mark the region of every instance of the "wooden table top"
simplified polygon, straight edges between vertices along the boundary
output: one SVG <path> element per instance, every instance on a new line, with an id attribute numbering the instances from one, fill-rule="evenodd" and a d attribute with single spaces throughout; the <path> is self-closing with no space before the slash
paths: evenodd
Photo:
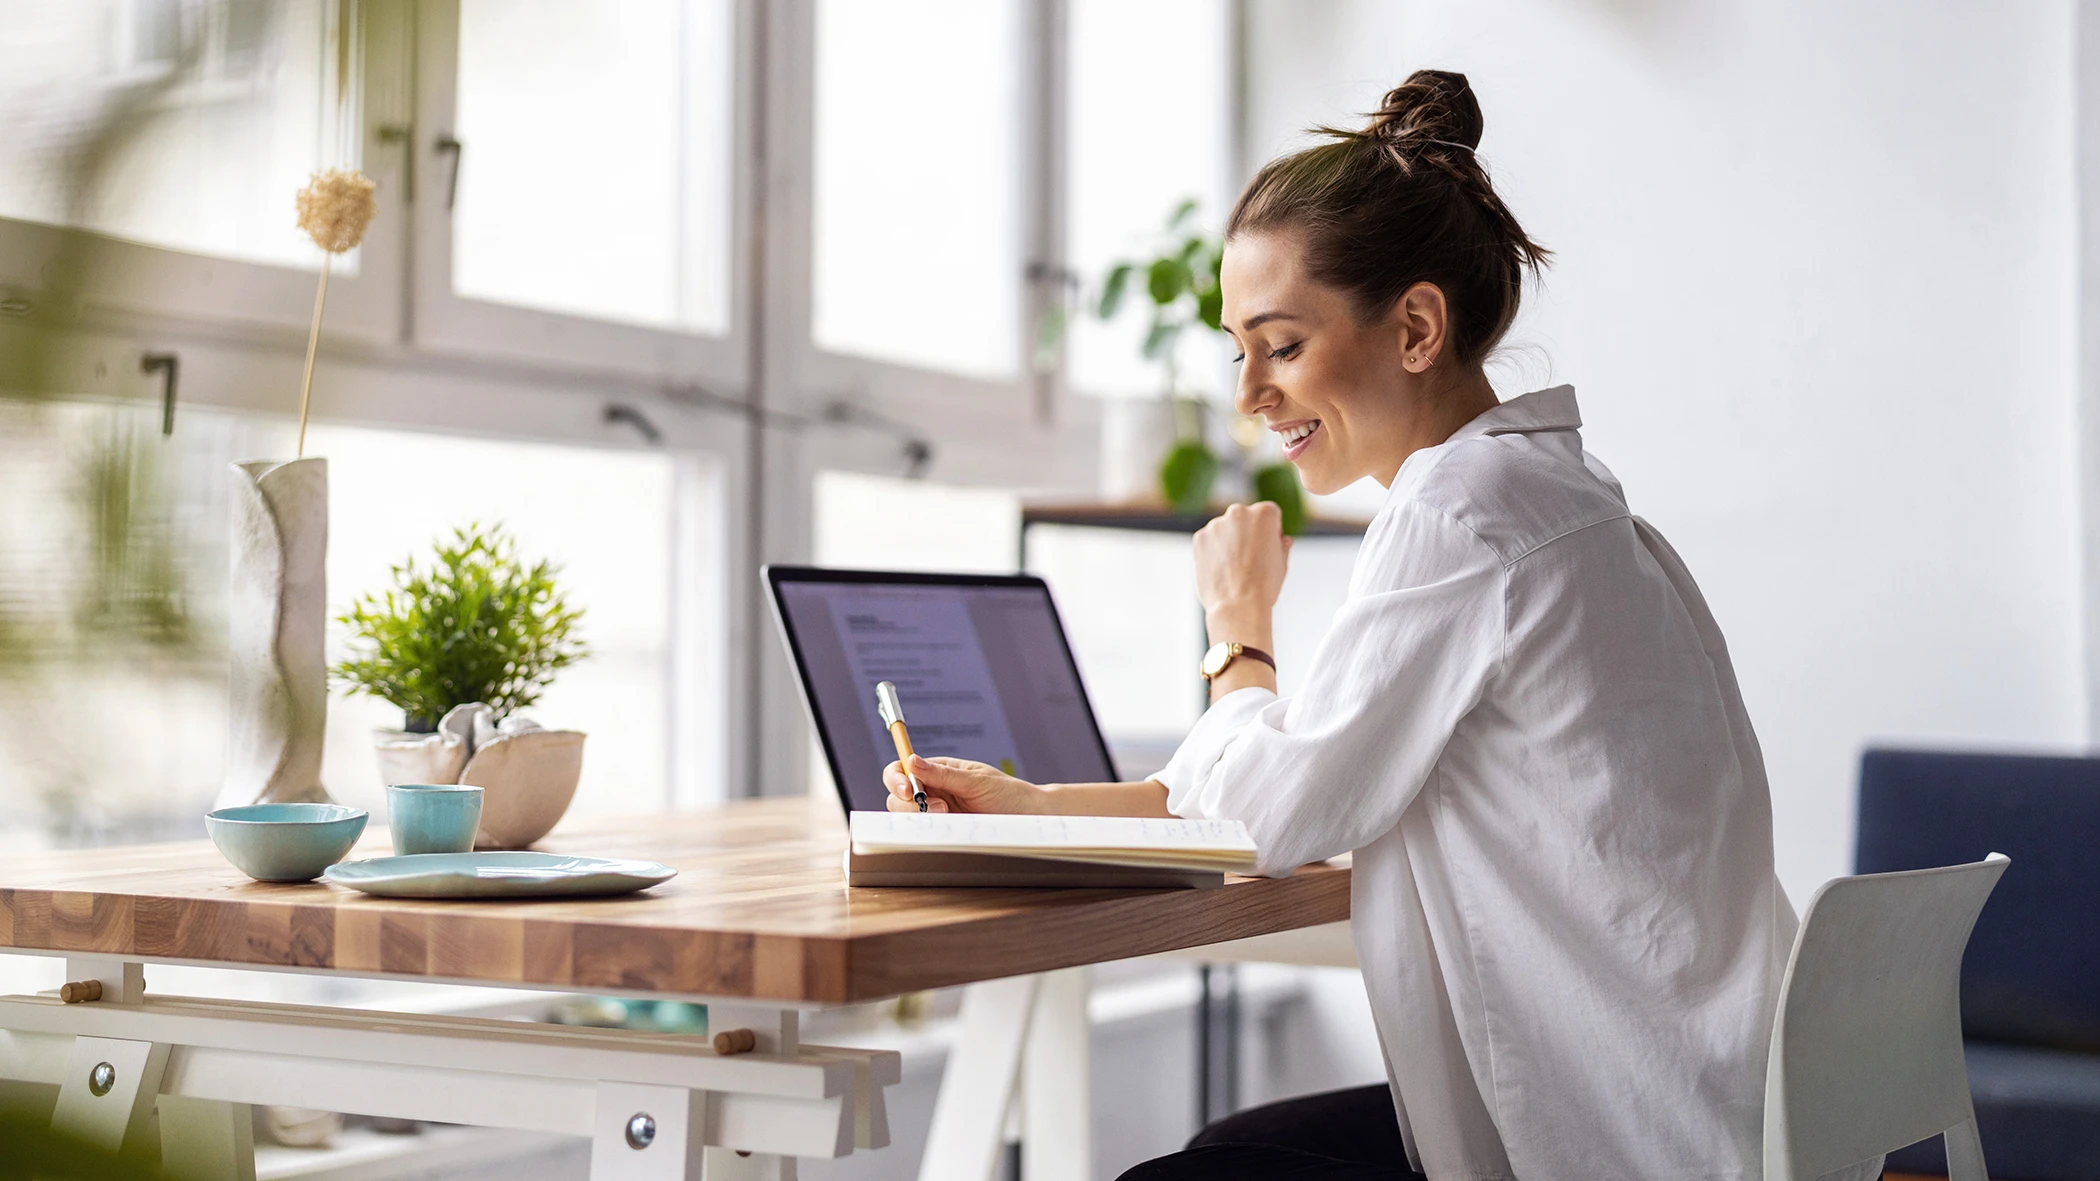
<path id="1" fill-rule="evenodd" d="M 324 883 L 268 884 L 247 880 L 206 841 L 56 852 L 8 859 L 0 868 L 0 949 L 8 948 L 538 987 L 838 1003 L 1168 951 L 1347 919 L 1350 872 L 1331 866 L 1306 867 L 1287 879 L 1239 879 L 1213 890 L 850 889 L 843 883 L 844 824 L 832 800 L 741 801 L 712 810 L 639 816 L 573 818 L 536 846 L 550 852 L 657 860 L 680 870 L 679 877 L 644 894 L 595 901 L 429 901 L 374 898 Z M 384 826 L 374 824 L 351 857 L 386 854 Z"/>

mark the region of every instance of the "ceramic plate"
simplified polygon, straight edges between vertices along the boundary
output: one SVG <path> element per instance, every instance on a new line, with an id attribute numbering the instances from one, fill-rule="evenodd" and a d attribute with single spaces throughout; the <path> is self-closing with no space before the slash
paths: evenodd
<path id="1" fill-rule="evenodd" d="M 366 893 L 386 897 L 435 898 L 566 897 L 618 895 L 648 888 L 673 878 L 677 872 L 659 863 L 637 860 L 614 860 L 526 851 L 425 854 L 385 857 L 330 865 L 323 876 L 327 881 Z"/>

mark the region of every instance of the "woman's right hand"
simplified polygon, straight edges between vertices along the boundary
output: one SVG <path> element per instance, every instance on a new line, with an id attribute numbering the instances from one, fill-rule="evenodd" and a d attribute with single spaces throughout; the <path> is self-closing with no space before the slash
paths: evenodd
<path id="1" fill-rule="evenodd" d="M 1048 811 L 1046 792 L 1039 786 L 1003 773 L 996 767 L 980 762 L 944 757 L 928 759 L 913 754 L 911 770 L 927 793 L 929 812 L 1020 813 L 1043 814 Z M 884 770 L 884 781 L 889 790 L 888 809 L 894 812 L 917 812 L 911 785 L 900 762 L 892 762 Z"/>

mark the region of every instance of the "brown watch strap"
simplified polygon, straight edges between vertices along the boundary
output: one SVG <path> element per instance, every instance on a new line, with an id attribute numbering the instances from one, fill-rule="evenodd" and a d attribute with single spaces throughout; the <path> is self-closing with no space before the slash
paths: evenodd
<path id="1" fill-rule="evenodd" d="M 1207 652 L 1204 667 L 1204 679 L 1208 681 L 1228 670 L 1233 661 L 1243 656 L 1248 657 L 1267 665 L 1273 670 L 1277 667 L 1274 658 L 1262 650 L 1236 642 L 1222 642 L 1214 647 L 1209 652 L 1214 653 L 1221 648 L 1226 650 L 1227 656 L 1214 672 L 1210 670 L 1209 655 Z"/>

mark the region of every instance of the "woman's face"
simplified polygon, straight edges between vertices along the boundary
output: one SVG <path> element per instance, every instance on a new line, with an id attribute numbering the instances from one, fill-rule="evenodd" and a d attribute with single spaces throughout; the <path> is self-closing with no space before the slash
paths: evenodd
<path id="1" fill-rule="evenodd" d="M 1346 295 L 1307 276 L 1298 235 L 1289 229 L 1240 234 L 1227 243 L 1222 264 L 1223 326 L 1238 347 L 1236 405 L 1242 413 L 1259 418 L 1280 437 L 1307 490 L 1320 494 L 1335 492 L 1368 475 L 1389 485 L 1409 451 L 1417 378 L 1402 362 L 1409 337 L 1403 311 L 1360 324 Z"/>

